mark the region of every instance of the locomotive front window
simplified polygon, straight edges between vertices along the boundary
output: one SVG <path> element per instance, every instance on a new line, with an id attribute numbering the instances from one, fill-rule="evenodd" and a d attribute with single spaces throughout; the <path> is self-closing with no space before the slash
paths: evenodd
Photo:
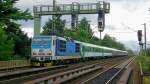
<path id="1" fill-rule="evenodd" d="M 44 36 L 46 37 L 42 36 L 43 37 L 39 36 L 37 37 L 33 37 L 31 47 L 32 45 L 32 55 L 35 56 L 51 56 L 52 53 L 51 48 L 51 39 L 52 38 L 48 37 Z"/>
<path id="2" fill-rule="evenodd" d="M 47 39 L 43 40 L 45 39 L 34 39 L 32 42 L 32 44 L 37 45 L 46 45 L 50 43 L 50 40 L 45 40 Z"/>

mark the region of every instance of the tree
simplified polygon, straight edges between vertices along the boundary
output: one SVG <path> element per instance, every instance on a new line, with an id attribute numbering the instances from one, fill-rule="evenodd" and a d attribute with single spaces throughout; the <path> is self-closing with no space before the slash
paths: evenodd
<path id="1" fill-rule="evenodd" d="M 15 44 L 14 47 L 14 55 L 18 56 L 22 58 L 29 58 L 30 54 L 30 49 L 31 51 L 30 47 L 31 43 L 31 39 L 29 38 L 28 38 L 27 34 L 24 34 L 23 30 L 22 32 L 19 25 L 13 22 L 9 22 L 11 23 L 7 24 L 7 28 L 4 28 L 4 29 L 7 33 L 8 34 L 8 38 L 13 38 Z"/>
<path id="2" fill-rule="evenodd" d="M 91 43 L 91 39 L 93 35 L 93 33 L 90 27 L 90 25 L 85 17 L 80 21 L 80 22 L 77 27 L 78 28 L 72 29 L 66 29 L 65 31 L 65 35 L 69 37 L 72 37 L 73 39 L 85 42 L 87 42 Z"/>
<path id="3" fill-rule="evenodd" d="M 14 8 L 14 4 L 19 0 L 2 0 L 0 4 L 0 22 L 7 23 L 5 22 L 9 23 L 7 22 L 13 22 L 19 20 L 29 20 L 27 19 L 32 18 L 32 16 L 30 14 L 28 9 L 22 12 L 21 10 L 15 7 Z"/>
<path id="4" fill-rule="evenodd" d="M 87 19 L 84 17 L 80 22 L 80 24 L 78 26 L 79 29 L 83 30 L 88 33 L 90 37 L 94 35 L 93 34 L 91 27 L 90 29 L 90 25 Z"/>
<path id="5" fill-rule="evenodd" d="M 56 35 L 60 36 L 64 31 L 65 25 L 65 20 L 61 20 L 60 17 L 62 16 L 55 16 L 58 18 L 53 20 L 49 19 L 48 22 L 47 21 L 45 25 L 44 25 L 42 34 L 45 35 L 49 35 L 55 32 L 56 34 Z M 54 27 L 54 31 L 53 28 L 53 23 L 55 25 Z"/>
<path id="6" fill-rule="evenodd" d="M 4 23 L 5 27 L 3 29 L 5 33 L 6 33 L 8 37 L 6 38 L 10 39 L 14 39 L 13 40 L 15 44 L 14 45 L 14 55 L 18 55 L 23 56 L 26 54 L 25 49 L 25 47 L 30 46 L 30 40 L 27 36 L 27 35 L 22 32 L 20 28 L 20 25 L 16 23 L 16 21 L 21 20 L 25 20 L 25 21 L 29 19 L 33 19 L 32 18 L 31 14 L 30 14 L 28 9 L 24 11 L 22 11 L 19 9 L 15 7 L 14 8 L 14 4 L 19 0 L 3 0 L 2 2 L 1 0 L 0 7 L 0 22 Z"/>
<path id="7" fill-rule="evenodd" d="M 110 37 L 107 33 L 104 37 L 104 38 L 101 43 L 101 45 L 109 47 L 118 49 L 122 50 L 126 50 L 125 49 L 124 45 L 119 42 L 118 43 L 114 37 Z"/>
<path id="8" fill-rule="evenodd" d="M 146 56 L 150 56 L 150 48 L 147 48 L 146 54 L 148 55 Z"/>
<path id="9" fill-rule="evenodd" d="M 126 50 L 128 53 L 128 55 L 132 56 L 136 54 L 130 49 L 126 49 Z"/>
<path id="10" fill-rule="evenodd" d="M 5 33 L 2 28 L 3 28 L 4 24 L 3 26 L 0 22 L 0 40 L 1 38 L 0 45 L 0 60 L 4 60 L 11 59 L 11 57 L 13 53 L 14 43 L 13 39 L 8 39 L 8 37 Z"/>
<path id="11" fill-rule="evenodd" d="M 61 16 L 63 15 L 54 15 L 53 18 L 54 16 L 53 20 L 49 19 L 48 22 L 47 21 L 45 25 L 44 25 L 42 34 L 45 35 L 49 35 L 53 33 L 54 33 L 59 36 L 60 36 L 64 33 L 65 23 L 66 21 L 65 20 L 61 20 Z M 59 11 L 60 10 L 59 7 L 56 7 L 56 11 Z"/>

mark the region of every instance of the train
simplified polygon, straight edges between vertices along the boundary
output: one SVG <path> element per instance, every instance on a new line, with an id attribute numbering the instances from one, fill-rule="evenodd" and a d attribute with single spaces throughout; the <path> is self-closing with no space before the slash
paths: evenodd
<path id="1" fill-rule="evenodd" d="M 83 42 L 75 40 L 71 39 L 73 38 L 66 37 L 52 36 L 38 35 L 40 36 L 35 36 L 32 38 L 31 49 L 31 62 L 33 65 L 40 66 L 49 66 L 54 64 L 75 62 L 78 61 L 82 61 L 96 59 L 109 57 L 126 56 L 128 55 L 127 51 L 124 51 L 112 48 L 102 46 L 88 43 Z"/>

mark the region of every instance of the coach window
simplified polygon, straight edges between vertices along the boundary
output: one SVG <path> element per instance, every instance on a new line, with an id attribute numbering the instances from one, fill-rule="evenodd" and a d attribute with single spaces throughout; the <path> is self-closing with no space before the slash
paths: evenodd
<path id="1" fill-rule="evenodd" d="M 86 51 L 88 51 L 88 47 L 86 47 Z"/>
<path id="2" fill-rule="evenodd" d="M 84 51 L 88 50 L 87 49 L 85 45 L 84 47 Z"/>

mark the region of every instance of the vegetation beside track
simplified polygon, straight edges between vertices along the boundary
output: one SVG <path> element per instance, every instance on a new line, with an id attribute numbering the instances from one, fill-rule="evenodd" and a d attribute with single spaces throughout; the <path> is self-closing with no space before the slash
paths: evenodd
<path id="1" fill-rule="evenodd" d="M 140 65 L 141 71 L 141 75 L 143 83 L 144 84 L 150 84 L 150 55 L 146 56 L 139 56 L 138 59 Z"/>
<path id="2" fill-rule="evenodd" d="M 141 67 L 143 72 L 147 72 L 150 71 L 150 56 L 139 56 L 138 59 L 141 64 Z"/>
<path id="3" fill-rule="evenodd" d="M 150 76 L 144 76 L 143 80 L 143 84 L 150 84 Z"/>

